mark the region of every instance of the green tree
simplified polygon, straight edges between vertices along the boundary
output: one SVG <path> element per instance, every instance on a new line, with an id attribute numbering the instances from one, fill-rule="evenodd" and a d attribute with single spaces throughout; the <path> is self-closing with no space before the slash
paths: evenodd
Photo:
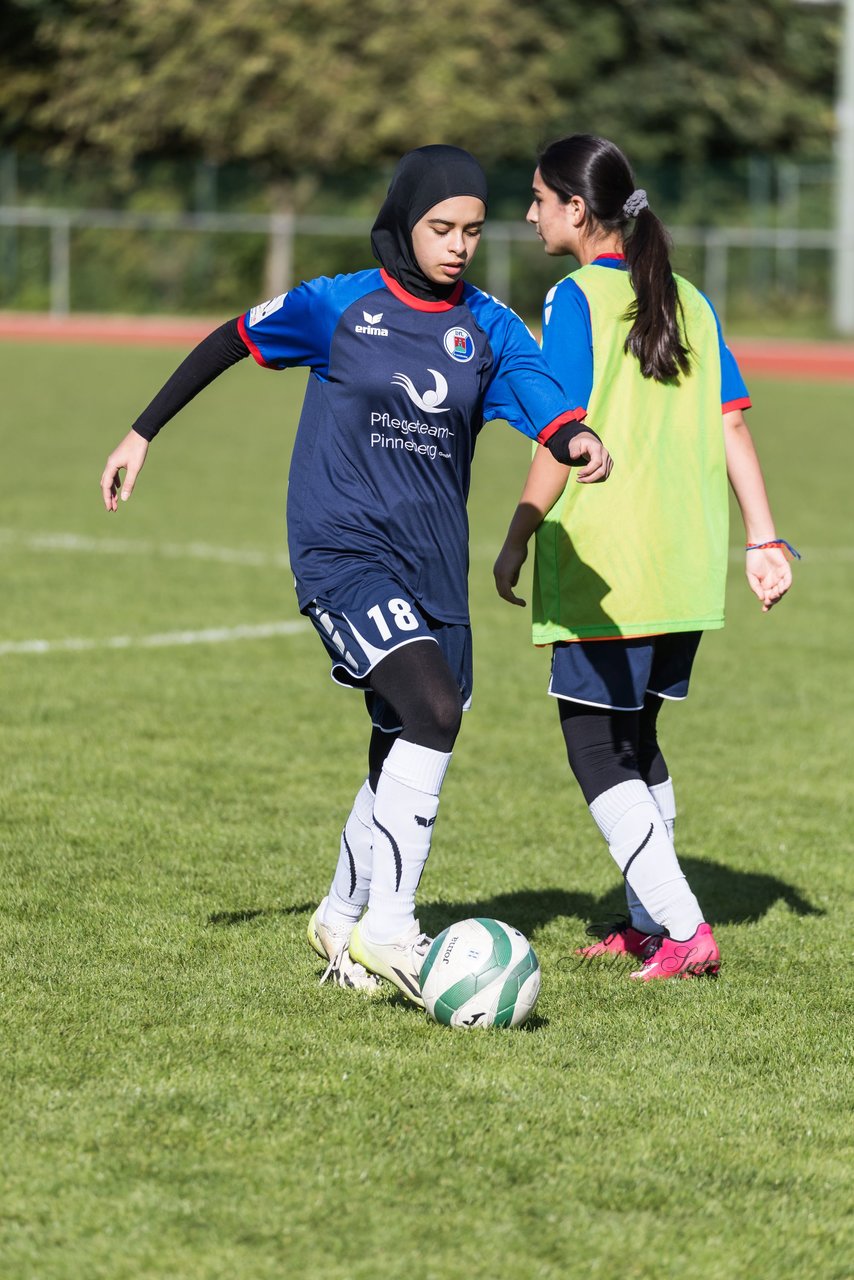
<path id="1" fill-rule="evenodd" d="M 67 9 L 46 8 L 30 42 L 48 73 L 18 87 L 29 99 L 30 119 L 61 155 L 93 150 L 126 167 L 139 157 L 164 152 L 195 154 L 212 161 L 263 161 L 285 179 L 370 165 L 392 159 L 411 146 L 439 140 L 464 143 L 488 158 L 528 150 L 544 116 L 554 116 L 559 104 L 548 74 L 558 33 L 538 18 L 537 6 L 512 0 L 472 0 L 464 10 L 444 9 L 430 0 L 361 0 L 357 5 L 335 0 L 223 0 L 210 8 L 189 0 L 73 0 Z"/>
<path id="2" fill-rule="evenodd" d="M 826 157 L 834 130 L 834 87 L 840 24 L 839 8 L 803 6 L 792 0 L 757 0 L 748 6 L 737 0 L 604 0 L 587 10 L 575 0 L 555 0 L 544 5 L 549 22 L 562 26 L 565 38 L 554 59 L 552 82 L 569 109 L 565 128 L 604 133 L 619 141 L 638 163 L 675 159 L 697 164 L 720 158 L 770 152 L 779 155 Z"/>
<path id="3" fill-rule="evenodd" d="M 605 133 L 622 144 L 639 166 L 669 160 L 695 165 L 757 153 L 826 158 L 834 130 L 833 103 L 840 16 L 837 8 L 799 5 L 791 0 L 693 0 L 498 0 L 471 0 L 462 8 L 431 0 L 225 0 L 209 7 L 194 0 L 7 0 L 0 68 L 0 142 L 38 147 L 63 160 L 78 153 L 103 157 L 114 173 L 144 157 L 188 156 L 214 163 L 249 162 L 276 179 L 268 184 L 274 207 L 298 206 L 308 197 L 318 176 L 378 168 L 414 145 L 441 140 L 468 146 L 489 164 L 529 163 L 537 143 L 571 130 Z"/>

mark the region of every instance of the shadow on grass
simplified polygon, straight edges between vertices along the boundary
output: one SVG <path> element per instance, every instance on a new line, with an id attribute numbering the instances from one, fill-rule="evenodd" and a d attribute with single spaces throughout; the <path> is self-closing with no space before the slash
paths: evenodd
<path id="1" fill-rule="evenodd" d="M 823 916 L 827 912 L 807 901 L 794 886 L 774 876 L 762 873 L 738 871 L 726 865 L 680 854 L 680 863 L 702 907 L 713 921 L 723 924 L 756 922 L 778 902 L 782 902 L 795 914 L 802 916 Z"/>
<path id="2" fill-rule="evenodd" d="M 603 921 L 625 914 L 626 906 L 622 885 L 617 884 L 600 897 L 580 891 L 557 889 L 522 890 L 473 901 L 440 901 L 419 906 L 419 917 L 426 932 L 434 934 L 453 922 L 471 916 L 496 918 L 514 926 L 529 936 L 555 919 L 570 917 L 586 921 Z M 719 863 L 680 855 L 680 863 L 708 919 L 714 924 L 743 924 L 757 921 L 780 900 L 798 916 L 820 916 L 826 913 L 808 901 L 789 883 L 768 874 L 740 871 Z"/>
<path id="3" fill-rule="evenodd" d="M 471 916 L 479 916 L 504 920 L 529 936 L 555 919 L 574 918 L 584 921 L 599 921 L 625 914 L 625 899 L 622 886 L 618 882 L 607 893 L 598 896 L 581 891 L 555 888 L 523 890 L 469 901 L 440 900 L 432 903 L 419 904 L 419 918 L 423 929 L 433 937 L 449 924 Z M 707 917 L 715 924 L 742 924 L 758 921 L 778 902 L 782 902 L 794 913 L 801 916 L 820 916 L 826 913 L 805 899 L 795 887 L 776 877 L 762 873 L 740 871 L 722 864 L 688 856 L 680 856 L 680 863 Z M 260 920 L 311 914 L 318 903 L 311 901 L 276 907 L 216 911 L 207 918 L 207 925 L 217 927 L 232 927 Z"/>
<path id="4" fill-rule="evenodd" d="M 261 908 L 237 910 L 225 910 L 212 913 L 207 920 L 207 925 L 217 927 L 231 927 L 251 922 L 260 918 L 277 918 L 311 913 L 317 906 L 317 902 L 307 902 L 276 908 Z"/>

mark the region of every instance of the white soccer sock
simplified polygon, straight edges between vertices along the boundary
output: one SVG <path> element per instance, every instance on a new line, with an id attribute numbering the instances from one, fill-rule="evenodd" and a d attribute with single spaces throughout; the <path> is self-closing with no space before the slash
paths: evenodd
<path id="1" fill-rule="evenodd" d="M 676 809 L 672 779 L 668 777 L 664 783 L 649 786 L 649 791 L 656 803 L 672 843 L 674 842 L 674 836 Z M 655 922 L 646 910 L 635 892 L 626 880 L 626 897 L 632 926 L 643 934 L 658 933 L 662 927 Z"/>
<path id="2" fill-rule="evenodd" d="M 649 790 L 655 801 L 667 828 L 671 841 L 675 843 L 674 836 L 676 813 L 676 804 L 672 779 L 669 776 L 665 782 L 650 786 Z"/>
<path id="3" fill-rule="evenodd" d="M 433 828 L 439 805 L 439 793 L 451 756 L 398 738 L 393 745 L 383 765 L 373 807 L 373 868 L 365 927 L 367 939 L 380 943 L 393 941 L 413 925 L 415 893 L 430 849 Z"/>
<path id="4" fill-rule="evenodd" d="M 624 877 L 653 921 L 666 928 L 671 937 L 681 941 L 692 937 L 704 917 L 680 867 L 663 819 L 657 805 L 645 783 L 638 779 L 621 783 L 598 796 L 590 806 L 590 812 L 608 843 L 611 854 Z"/>
<path id="5" fill-rule="evenodd" d="M 640 933 L 645 935 L 662 934 L 662 926 L 653 919 L 627 881 L 625 880 L 626 896 L 631 926 Z"/>
<path id="6" fill-rule="evenodd" d="M 366 780 L 357 794 L 341 835 L 338 861 L 321 921 L 328 926 L 350 926 L 357 921 L 368 899 L 372 864 L 372 817 L 374 794 Z"/>

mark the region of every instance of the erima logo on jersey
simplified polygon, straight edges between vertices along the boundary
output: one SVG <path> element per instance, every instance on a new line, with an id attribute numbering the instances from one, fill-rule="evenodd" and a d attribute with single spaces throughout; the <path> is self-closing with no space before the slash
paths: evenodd
<path id="1" fill-rule="evenodd" d="M 388 336 L 388 329 L 377 327 L 383 317 L 383 312 L 372 315 L 363 310 L 364 325 L 355 325 L 355 332 L 361 334 L 366 334 L 374 336 Z"/>
<path id="2" fill-rule="evenodd" d="M 286 292 L 252 308 L 249 314 L 249 323 L 250 327 L 255 325 L 266 318 L 273 313 L 281 308 L 287 295 Z"/>
<path id="3" fill-rule="evenodd" d="M 449 411 L 449 406 L 441 407 L 448 393 L 448 382 L 441 373 L 433 369 L 427 369 L 433 376 L 435 385 L 422 393 L 418 392 L 412 381 L 406 374 L 396 372 L 392 379 L 392 384 L 403 388 L 413 403 L 425 413 L 441 413 Z"/>

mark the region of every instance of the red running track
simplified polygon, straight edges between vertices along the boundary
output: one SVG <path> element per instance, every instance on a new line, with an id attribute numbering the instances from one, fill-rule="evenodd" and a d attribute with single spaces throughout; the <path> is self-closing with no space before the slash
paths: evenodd
<path id="1" fill-rule="evenodd" d="M 78 343 L 94 342 L 121 345 L 168 345 L 189 349 L 220 323 L 221 319 L 80 315 L 58 318 L 42 313 L 0 313 L 0 340 Z M 781 339 L 744 339 L 731 342 L 731 347 L 744 374 L 777 378 L 854 381 L 854 343 L 815 342 Z"/>

